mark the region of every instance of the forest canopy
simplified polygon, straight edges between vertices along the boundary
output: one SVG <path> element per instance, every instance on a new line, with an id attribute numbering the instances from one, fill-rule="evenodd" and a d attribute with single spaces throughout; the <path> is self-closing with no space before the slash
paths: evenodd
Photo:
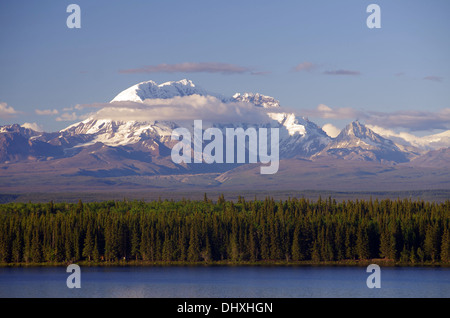
<path id="1" fill-rule="evenodd" d="M 224 200 L 223 194 L 214 202 L 205 195 L 204 200 L 193 201 L 184 199 L 179 201 L 157 200 L 148 202 L 140 201 L 117 201 L 65 203 L 12 203 L 0 205 L 0 264 L 60 263 L 83 262 L 109 263 L 121 261 L 182 263 L 247 262 L 335 262 L 352 260 L 385 259 L 399 264 L 450 263 L 450 201 L 439 203 L 405 200 L 362 200 L 337 202 L 330 198 L 314 201 L 296 198 L 277 201 L 269 197 L 264 200 L 246 200 L 240 196 L 236 202 Z"/>

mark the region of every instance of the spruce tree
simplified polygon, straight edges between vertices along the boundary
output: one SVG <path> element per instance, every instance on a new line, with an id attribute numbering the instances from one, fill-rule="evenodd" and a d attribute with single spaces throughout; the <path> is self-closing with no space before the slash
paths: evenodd
<path id="1" fill-rule="evenodd" d="M 299 261 L 303 259 L 303 257 L 300 242 L 300 226 L 297 224 L 294 231 L 293 236 L 292 245 L 292 249 L 291 253 L 292 255 L 292 259 L 295 261 Z"/>
<path id="2" fill-rule="evenodd" d="M 450 233 L 448 226 L 446 226 L 445 225 L 444 230 L 441 240 L 441 251 L 440 258 L 442 262 L 446 263 L 450 262 Z"/>
<path id="3" fill-rule="evenodd" d="M 199 261 L 200 253 L 200 241 L 198 237 L 198 234 L 194 226 L 191 226 L 190 233 L 189 245 L 188 249 L 187 260 L 190 262 L 197 262 Z"/>
<path id="4" fill-rule="evenodd" d="M 87 228 L 85 237 L 83 250 L 82 252 L 82 256 L 88 259 L 88 261 L 91 261 L 92 255 L 93 257 L 94 247 L 94 236 L 92 232 L 93 231 L 92 226 L 90 223 Z"/>

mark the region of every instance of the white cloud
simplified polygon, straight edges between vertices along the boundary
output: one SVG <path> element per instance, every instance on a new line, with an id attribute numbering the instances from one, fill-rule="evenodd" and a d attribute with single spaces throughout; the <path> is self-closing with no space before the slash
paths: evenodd
<path id="1" fill-rule="evenodd" d="M 21 125 L 22 127 L 34 130 L 39 132 L 43 132 L 44 130 L 42 126 L 37 124 L 38 123 L 32 122 L 34 123 L 25 123 Z"/>
<path id="2" fill-rule="evenodd" d="M 366 123 L 369 124 L 386 128 L 391 128 L 402 127 L 412 131 L 416 131 L 440 129 L 450 129 L 450 108 L 445 108 L 436 112 L 424 111 L 398 111 L 390 113 L 384 112 L 369 112 L 365 113 Z"/>
<path id="3" fill-rule="evenodd" d="M 330 123 L 326 123 L 328 124 L 323 125 L 322 130 L 324 130 L 330 137 L 334 138 L 339 135 L 339 134 L 341 130 Z"/>
<path id="4" fill-rule="evenodd" d="M 78 115 L 74 112 L 70 113 L 64 113 L 60 116 L 56 118 L 56 121 L 71 121 L 79 119 L 81 119 L 84 117 Z"/>
<path id="5" fill-rule="evenodd" d="M 310 110 L 301 110 L 305 116 L 332 119 L 352 119 L 361 118 L 365 115 L 361 112 L 349 107 L 337 108 L 332 108 L 328 106 L 323 104 L 319 104 L 316 109 Z"/>
<path id="6" fill-rule="evenodd" d="M 17 111 L 12 107 L 7 105 L 7 103 L 3 102 L 1 102 L 0 105 L 0 118 L 9 118 L 21 113 L 22 112 Z"/>
<path id="7" fill-rule="evenodd" d="M 368 124 L 367 127 L 372 130 L 378 134 L 391 140 L 399 144 L 406 146 L 411 146 L 419 148 L 428 150 L 433 149 L 438 149 L 442 147 L 450 147 L 450 130 L 445 131 L 441 133 L 424 136 L 420 137 L 407 132 L 396 132 L 392 130 L 381 127 Z"/>
<path id="8" fill-rule="evenodd" d="M 332 108 L 329 107 L 329 106 L 322 104 L 320 104 L 317 106 L 317 110 L 320 112 L 331 112 L 333 111 Z"/>
<path id="9" fill-rule="evenodd" d="M 56 109 L 52 109 L 54 110 L 48 109 L 42 110 L 36 109 L 35 112 L 36 114 L 41 115 L 55 115 L 59 114 L 59 111 Z"/>
<path id="10" fill-rule="evenodd" d="M 379 126 L 369 124 L 365 125 L 370 129 L 374 131 L 376 133 L 384 137 L 389 138 L 399 138 L 411 144 L 412 145 L 419 137 L 407 132 L 398 132 L 398 133 L 391 129 L 384 128 Z"/>
<path id="11" fill-rule="evenodd" d="M 406 110 L 391 112 L 365 111 L 359 110 L 349 107 L 333 108 L 323 104 L 319 104 L 315 109 L 302 109 L 301 114 L 312 118 L 335 119 L 355 120 L 358 119 L 369 125 L 381 127 L 386 129 L 405 128 L 410 131 L 431 131 L 437 129 L 450 129 L 450 108 L 444 108 L 435 112 L 429 111 L 424 111 Z"/>
<path id="12" fill-rule="evenodd" d="M 145 100 L 141 103 L 125 101 L 121 102 L 102 103 L 83 105 L 77 105 L 75 109 L 97 108 L 101 108 L 96 112 L 88 116 L 100 119 L 107 119 L 125 121 L 133 120 L 138 121 L 192 121 L 197 119 L 217 123 L 230 123 L 239 122 L 254 123 L 269 122 L 270 118 L 267 115 L 267 109 L 260 107 L 256 107 L 252 104 L 244 102 L 235 102 L 225 103 L 213 96 L 209 96 L 189 95 L 191 96 L 176 97 L 169 99 L 149 99 Z M 275 112 L 271 108 L 270 112 Z"/>

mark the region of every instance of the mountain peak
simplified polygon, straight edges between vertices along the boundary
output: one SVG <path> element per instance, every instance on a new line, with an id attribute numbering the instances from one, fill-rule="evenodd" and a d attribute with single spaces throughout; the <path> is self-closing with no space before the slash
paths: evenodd
<path id="1" fill-rule="evenodd" d="M 263 95 L 258 93 L 249 93 L 247 92 L 242 94 L 238 93 L 237 93 L 233 95 L 233 99 L 237 101 L 248 102 L 252 103 L 256 106 L 267 108 L 271 108 L 280 107 L 280 105 L 279 101 L 274 98 L 270 96 Z"/>
<path id="2" fill-rule="evenodd" d="M 141 102 L 147 99 L 166 99 L 178 96 L 201 95 L 201 96 L 210 95 L 201 88 L 197 86 L 190 80 L 186 79 L 183 79 L 179 81 L 171 81 L 159 84 L 151 80 L 139 83 L 128 88 L 117 95 L 111 102 L 126 101 Z"/>
<path id="3" fill-rule="evenodd" d="M 322 150 L 318 155 L 321 156 L 329 156 L 340 159 L 386 162 L 398 163 L 408 161 L 408 154 L 402 151 L 390 140 L 382 137 L 374 132 L 358 121 L 354 121 L 346 126 L 337 137 Z"/>
<path id="4" fill-rule="evenodd" d="M 10 124 L 12 125 L 8 125 L 0 126 L 0 133 L 15 133 L 30 137 L 31 136 L 39 135 L 41 133 L 37 131 L 19 124 Z"/>
<path id="5" fill-rule="evenodd" d="M 393 146 L 393 143 L 377 134 L 358 121 L 354 121 L 347 125 L 335 139 L 335 144 L 345 145 L 345 147 L 370 147 L 368 148 L 376 147 L 380 145 L 386 145 Z"/>
<path id="6" fill-rule="evenodd" d="M 376 141 L 380 141 L 385 138 L 383 138 L 368 128 L 363 124 L 362 124 L 357 120 L 356 120 L 347 125 L 336 138 L 337 139 L 349 138 L 368 139 Z"/>
<path id="7" fill-rule="evenodd" d="M 157 86 L 161 87 L 171 85 L 171 86 L 178 85 L 186 86 L 195 87 L 195 85 L 191 80 L 185 79 L 183 79 L 179 81 L 170 81 L 163 83 Z"/>

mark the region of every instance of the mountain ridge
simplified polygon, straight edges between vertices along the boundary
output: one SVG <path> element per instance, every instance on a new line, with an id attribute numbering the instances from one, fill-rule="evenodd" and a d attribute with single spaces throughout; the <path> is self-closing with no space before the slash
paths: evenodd
<path id="1" fill-rule="evenodd" d="M 392 162 L 399 163 L 408 162 L 414 155 L 407 153 L 398 147 L 394 142 L 379 135 L 370 129 L 363 125 L 358 121 L 354 121 L 346 126 L 337 137 L 332 140 L 322 151 L 314 156 L 331 156 L 337 158 L 356 160 L 376 161 L 383 162 Z"/>
<path id="2" fill-rule="evenodd" d="M 56 132 L 38 132 L 17 124 L 0 126 L 0 175 L 5 181 L 0 189 L 28 188 L 49 180 L 61 188 L 73 189 L 67 185 L 73 183 L 75 188 L 89 183 L 99 188 L 118 187 L 137 187 L 164 188 L 195 187 L 197 182 L 203 186 L 221 188 L 248 185 L 257 182 L 260 188 L 262 180 L 278 180 L 271 183 L 274 187 L 295 186 L 295 180 L 307 180 L 311 187 L 329 187 L 337 190 L 350 180 L 358 184 L 368 176 L 380 179 L 376 182 L 379 189 L 392 178 L 399 186 L 404 182 L 399 173 L 405 174 L 404 180 L 419 180 L 429 187 L 440 186 L 447 189 L 446 173 L 441 170 L 450 167 L 450 148 L 421 152 L 401 146 L 388 138 L 384 137 L 358 121 L 350 122 L 336 138 L 331 138 L 316 124 L 306 118 L 284 110 L 276 98 L 258 93 L 237 93 L 230 97 L 224 97 L 204 90 L 188 80 L 158 84 L 152 81 L 142 82 L 120 92 L 110 103 L 129 101 L 144 104 L 145 99 L 184 97 L 193 95 L 218 97 L 222 103 L 243 103 L 264 111 L 270 121 L 259 124 L 234 122 L 232 127 L 280 127 L 280 172 L 270 177 L 254 176 L 258 164 L 175 164 L 171 159 L 171 149 L 176 142 L 170 139 L 172 130 L 183 124 L 176 121 L 123 121 L 95 118 L 88 118 Z M 430 171 L 441 178 L 437 185 L 431 184 Z M 334 178 L 335 185 L 328 185 L 322 178 Z M 212 124 L 224 130 L 223 124 Z M 248 178 L 238 182 L 245 174 Z M 145 182 L 139 178 L 151 178 Z"/>

